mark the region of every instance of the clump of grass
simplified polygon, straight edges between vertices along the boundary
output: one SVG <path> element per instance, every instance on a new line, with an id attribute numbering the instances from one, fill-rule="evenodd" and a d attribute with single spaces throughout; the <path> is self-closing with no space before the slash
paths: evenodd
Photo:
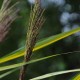
<path id="1" fill-rule="evenodd" d="M 36 39 L 42 26 L 45 21 L 45 17 L 44 19 L 43 15 L 44 11 L 46 10 L 41 8 L 41 4 L 40 0 L 35 0 L 35 4 L 33 10 L 31 6 L 31 11 L 30 16 L 29 25 L 27 33 L 27 38 L 26 45 L 26 49 L 24 57 L 24 62 L 26 62 L 30 60 L 32 53 L 32 51 L 35 45 L 36 41 Z M 28 65 L 24 66 L 23 66 L 20 72 L 20 75 L 19 80 L 24 80 L 26 71 L 26 69 Z"/>
<path id="2" fill-rule="evenodd" d="M 16 8 L 16 5 L 20 2 L 18 2 L 13 5 L 9 7 L 9 6 L 11 2 L 11 0 L 4 0 L 2 6 L 0 10 L 0 42 L 2 42 L 4 40 L 10 29 L 10 27 L 9 27 L 11 24 L 18 16 L 17 14 L 19 10 L 20 9 Z"/>

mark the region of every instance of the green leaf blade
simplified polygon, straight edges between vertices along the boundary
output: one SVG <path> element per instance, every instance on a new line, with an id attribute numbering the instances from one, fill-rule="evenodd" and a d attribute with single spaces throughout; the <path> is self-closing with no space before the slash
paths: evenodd
<path id="1" fill-rule="evenodd" d="M 71 35 L 75 33 L 80 31 L 80 27 L 75 29 L 74 29 L 70 31 L 58 34 L 59 35 L 52 36 L 42 40 L 43 41 L 37 42 L 37 43 L 34 49 L 33 48 L 33 52 L 43 48 L 49 45 L 58 41 Z M 13 54 L 11 54 L 0 59 L 0 63 L 3 63 L 17 58 L 23 56 L 25 52 L 25 48 L 24 47 L 21 49 L 17 50 L 17 52 L 13 52 Z"/>
<path id="2" fill-rule="evenodd" d="M 56 72 L 50 73 L 37 77 L 30 79 L 31 80 L 40 80 L 54 76 L 62 74 L 70 73 L 75 72 L 79 72 L 80 70 L 80 69 L 74 69 L 72 70 L 68 70 Z M 76 80 L 76 79 L 75 78 L 75 80 Z"/>

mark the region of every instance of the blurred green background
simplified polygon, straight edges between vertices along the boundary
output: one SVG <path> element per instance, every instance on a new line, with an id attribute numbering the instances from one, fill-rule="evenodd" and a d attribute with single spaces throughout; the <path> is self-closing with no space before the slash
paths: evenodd
<path id="1" fill-rule="evenodd" d="M 80 0 L 41 0 L 41 4 L 43 8 L 46 8 L 46 11 L 44 16 L 46 17 L 46 21 L 42 28 L 38 37 L 38 40 L 54 35 L 60 33 L 67 31 L 68 31 L 77 27 L 79 27 L 80 23 Z M 18 15 L 21 16 L 13 22 L 10 27 L 11 27 L 11 29 L 6 38 L 1 44 L 0 42 L 0 57 L 1 57 L 15 50 L 16 50 L 25 45 L 26 37 L 26 33 L 28 25 L 30 10 L 30 5 L 34 3 L 34 0 L 19 0 L 20 2 L 21 3 L 17 6 L 21 9 Z M 58 71 L 66 70 L 71 69 L 80 68 L 80 53 L 72 53 L 74 54 L 63 55 L 46 60 L 36 63 L 32 64 L 31 63 L 28 67 L 28 72 L 27 70 L 26 80 L 30 80 L 28 79 L 35 77 L 48 73 Z M 33 53 L 32 59 L 35 59 L 50 55 L 63 53 L 75 51 L 79 51 L 80 49 L 80 33 L 77 33 L 69 37 L 59 41 L 49 46 L 37 51 Z M 78 73 L 68 73 L 70 74 L 66 74 L 53 77 L 44 80 L 71 80 L 72 76 L 76 75 Z M 17 71 L 2 79 L 0 80 L 18 80 L 19 72 L 20 71 Z M 23 58 L 19 58 L 15 60 L 13 60 L 4 64 L 1 65 L 4 65 L 11 64 L 17 62 L 15 63 L 22 62 L 22 61 Z M 12 4 L 14 4 L 16 1 L 17 0 L 12 0 Z M 0 7 L 1 5 L 3 0 L 0 0 Z"/>

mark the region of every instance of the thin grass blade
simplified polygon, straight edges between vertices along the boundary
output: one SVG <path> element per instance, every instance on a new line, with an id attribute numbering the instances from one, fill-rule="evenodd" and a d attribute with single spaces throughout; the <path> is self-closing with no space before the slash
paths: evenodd
<path id="1" fill-rule="evenodd" d="M 0 79 L 1 79 L 14 72 L 19 69 L 14 69 L 12 70 L 11 70 L 5 73 L 0 75 Z"/>
<path id="2" fill-rule="evenodd" d="M 29 64 L 37 62 L 51 58 L 56 57 L 61 55 L 65 55 L 69 54 L 76 53 L 80 52 L 80 51 L 72 51 L 74 52 L 70 52 L 59 54 L 57 54 L 45 57 L 33 60 L 29 61 L 25 63 L 25 62 L 14 64 L 6 66 L 4 66 L 0 67 L 0 71 L 9 70 L 10 69 L 17 68 L 23 66 L 27 64 Z"/>
<path id="3" fill-rule="evenodd" d="M 43 57 L 45 58 L 41 60 L 44 60 L 54 57 L 62 55 L 73 54 L 71 53 L 76 53 L 80 52 L 80 51 L 73 51 L 75 52 L 70 52 L 58 54 L 54 55 L 51 57 L 47 56 L 49 57 Z M 0 75 L 0 78 L 2 78 L 14 72 L 20 68 L 16 68 L 18 69 L 14 69 L 9 71 L 5 73 Z M 79 76 L 76 76 L 76 78 L 79 78 Z M 71 79 L 74 80 L 75 80 L 75 78 Z M 39 58 L 39 60 L 40 60 L 40 59 Z M 36 61 L 37 61 L 37 60 L 36 59 Z M 33 61 L 33 63 L 34 63 L 34 62 Z"/>
<path id="4" fill-rule="evenodd" d="M 79 72 L 80 70 L 80 69 L 75 69 L 71 70 L 68 70 L 56 72 L 49 73 L 41 76 L 30 79 L 31 80 L 40 80 L 48 78 L 54 76 L 62 74 L 70 73 L 75 72 Z M 79 80 L 78 78 L 77 80 Z M 75 80 L 76 80 L 76 79 L 75 78 Z"/>

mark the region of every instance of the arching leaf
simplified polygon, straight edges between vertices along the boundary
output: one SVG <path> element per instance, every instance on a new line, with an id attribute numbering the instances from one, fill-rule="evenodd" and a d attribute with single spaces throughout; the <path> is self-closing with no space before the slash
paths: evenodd
<path id="1" fill-rule="evenodd" d="M 75 72 L 79 72 L 80 70 L 80 69 L 74 69 L 72 70 L 68 70 L 55 72 L 50 73 L 37 77 L 30 79 L 31 80 L 40 80 L 54 76 L 62 74 L 70 73 Z M 80 79 L 76 79 L 74 80 L 78 80 Z"/>
<path id="2" fill-rule="evenodd" d="M 34 51 L 38 50 L 47 46 L 58 41 L 71 35 L 75 33 L 80 31 L 80 27 L 75 29 L 74 29 L 70 31 L 58 34 L 54 36 L 49 37 L 39 41 L 39 43 L 38 41 L 34 49 L 32 50 Z M 24 47 L 23 47 L 19 49 L 1 58 L 0 59 L 0 63 L 2 63 L 15 59 L 24 55 L 25 49 Z"/>

